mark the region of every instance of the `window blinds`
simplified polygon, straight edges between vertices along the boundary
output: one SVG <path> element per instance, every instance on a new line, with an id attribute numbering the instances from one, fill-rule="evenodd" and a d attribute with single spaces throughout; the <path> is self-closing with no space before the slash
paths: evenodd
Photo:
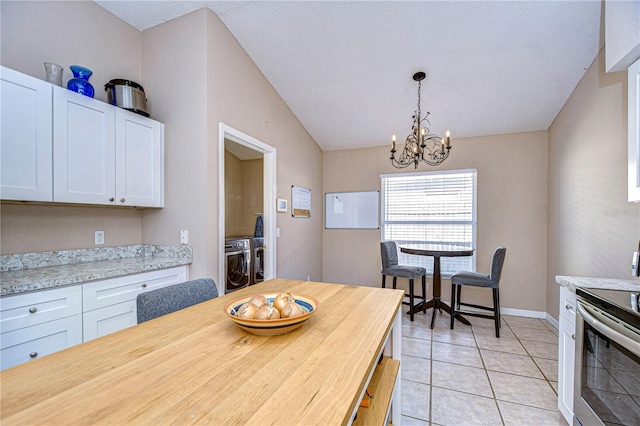
<path id="1" fill-rule="evenodd" d="M 416 247 L 426 244 L 465 247 L 475 247 L 476 209 L 476 170 L 465 170 L 464 171 L 432 172 L 418 174 L 382 175 L 382 240 L 394 240 L 399 246 Z M 460 270 L 475 270 L 475 256 L 467 257 L 441 258 L 441 270 L 443 275 L 450 275 Z M 426 267 L 430 274 L 433 270 L 433 258 L 399 253 L 399 262 L 406 264 Z"/>

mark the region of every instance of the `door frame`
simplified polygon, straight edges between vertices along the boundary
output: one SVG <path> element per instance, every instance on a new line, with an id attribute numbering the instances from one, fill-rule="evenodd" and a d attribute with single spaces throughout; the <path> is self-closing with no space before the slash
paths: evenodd
<path id="1" fill-rule="evenodd" d="M 225 148 L 224 140 L 228 139 L 234 142 L 259 152 L 263 154 L 263 208 L 264 230 L 265 259 L 264 272 L 266 280 L 276 277 L 276 196 L 277 192 L 276 185 L 276 149 L 269 145 L 230 126 L 219 122 L 219 151 L 218 155 L 219 185 L 219 240 L 218 244 L 219 250 L 219 263 L 220 267 L 218 280 L 219 284 L 219 294 L 224 294 L 226 278 L 224 271 L 226 262 L 225 248 L 225 170 L 224 166 Z"/>

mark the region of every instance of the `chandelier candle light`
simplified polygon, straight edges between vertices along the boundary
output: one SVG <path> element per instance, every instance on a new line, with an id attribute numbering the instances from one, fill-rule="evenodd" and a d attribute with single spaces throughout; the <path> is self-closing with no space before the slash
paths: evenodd
<path id="1" fill-rule="evenodd" d="M 419 72 L 413 75 L 413 80 L 418 81 L 418 107 L 413 117 L 412 133 L 406 138 L 405 145 L 397 159 L 395 158 L 396 148 L 396 134 L 392 136 L 391 154 L 390 158 L 393 166 L 397 168 L 404 168 L 413 163 L 416 170 L 421 160 L 431 166 L 436 166 L 440 164 L 449 156 L 450 147 L 450 130 L 446 131 L 445 138 L 430 133 L 429 129 L 423 122 L 430 125 L 428 118 L 430 113 L 428 111 L 423 119 L 421 116 L 421 82 L 427 75 L 423 72 Z"/>

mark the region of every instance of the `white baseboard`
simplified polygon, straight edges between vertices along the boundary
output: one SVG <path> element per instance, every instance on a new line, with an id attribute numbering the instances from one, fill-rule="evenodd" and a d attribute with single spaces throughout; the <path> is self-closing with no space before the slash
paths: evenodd
<path id="1" fill-rule="evenodd" d="M 547 312 L 527 310 L 516 309 L 508 308 L 501 308 L 501 314 L 506 315 L 534 318 L 543 319 L 550 323 L 554 328 L 558 329 L 559 325 L 557 321 L 549 314 Z"/>
<path id="2" fill-rule="evenodd" d="M 502 315 L 509 315 L 523 317 L 533 318 L 546 319 L 546 312 L 539 311 L 527 310 L 507 308 L 502 308 L 501 306 L 500 310 Z"/>
<path id="3" fill-rule="evenodd" d="M 557 320 L 547 313 L 545 318 L 550 324 L 554 326 L 554 328 L 559 329 L 559 324 Z"/>

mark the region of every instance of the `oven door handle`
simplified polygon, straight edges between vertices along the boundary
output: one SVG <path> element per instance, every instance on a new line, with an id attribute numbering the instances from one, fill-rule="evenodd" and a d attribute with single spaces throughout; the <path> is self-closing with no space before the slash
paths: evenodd
<path id="1" fill-rule="evenodd" d="M 596 330 L 613 341 L 619 344 L 636 355 L 636 356 L 640 356 L 640 342 L 634 340 L 619 331 L 625 329 L 620 324 L 601 315 L 579 302 L 577 304 L 577 311 L 584 320 L 586 322 Z M 632 333 L 632 331 L 624 330 L 628 333 Z"/>

